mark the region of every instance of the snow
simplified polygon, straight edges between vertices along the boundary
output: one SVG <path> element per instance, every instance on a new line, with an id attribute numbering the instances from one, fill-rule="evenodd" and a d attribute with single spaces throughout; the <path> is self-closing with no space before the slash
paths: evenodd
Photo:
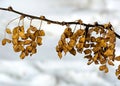
<path id="1" fill-rule="evenodd" d="M 43 39 L 43 45 L 39 47 L 38 48 L 38 53 L 32 56 L 33 57 L 28 57 L 23 60 L 19 59 L 19 54 L 14 52 L 12 49 L 11 45 L 1 46 L 0 44 L 0 86 L 119 86 L 120 82 L 117 78 L 114 73 L 117 66 L 113 67 L 108 67 L 110 68 L 110 72 L 106 74 L 98 70 L 98 64 L 97 66 L 93 64 L 89 66 L 85 63 L 88 61 L 83 58 L 83 54 L 78 54 L 75 56 L 70 55 L 69 53 L 60 60 L 57 55 L 55 48 L 62 32 L 63 32 L 65 26 L 61 26 L 53 24 L 47 25 L 44 21 L 41 29 L 45 29 L 46 35 Z M 43 0 L 19 0 L 21 1 L 15 0 L 8 0 L 10 1 L 1 0 L 0 3 L 0 7 L 5 7 L 12 6 L 13 8 L 22 12 L 38 16 L 43 15 L 44 15 L 49 19 L 60 21 L 74 21 L 80 19 L 81 19 L 86 23 L 95 23 L 93 22 L 97 21 L 100 23 L 107 23 L 110 21 L 113 25 L 115 29 L 116 32 L 120 34 L 119 30 L 120 24 L 120 15 L 119 8 L 120 0 L 65 0 Z M 16 14 L 2 11 L 0 9 L 0 42 L 4 37 L 4 29 L 6 24 L 12 19 L 18 17 Z M 120 41 L 117 39 L 116 51 L 116 55 L 119 55 L 120 46 L 119 45 Z M 32 24 L 36 26 L 37 27 L 39 27 L 39 20 L 33 20 Z M 26 19 L 25 22 L 26 27 L 30 26 L 29 25 L 29 20 Z M 10 27 L 17 25 L 17 21 L 14 21 Z M 115 64 L 118 65 L 117 61 Z"/>

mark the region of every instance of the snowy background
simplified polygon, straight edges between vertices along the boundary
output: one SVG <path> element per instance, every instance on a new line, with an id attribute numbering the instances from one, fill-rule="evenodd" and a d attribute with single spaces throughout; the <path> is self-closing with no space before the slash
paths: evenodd
<path id="1" fill-rule="evenodd" d="M 38 47 L 38 53 L 32 56 L 33 57 L 28 57 L 23 60 L 20 59 L 18 53 L 13 52 L 11 45 L 1 46 L 0 44 L 0 86 L 119 86 L 120 82 L 117 78 L 114 73 L 118 63 L 116 63 L 116 67 L 108 67 L 110 68 L 110 72 L 106 74 L 102 72 L 99 71 L 98 66 L 93 65 L 95 64 L 89 65 L 91 66 L 86 65 L 87 60 L 83 59 L 83 55 L 79 54 L 75 56 L 68 54 L 61 59 L 62 60 L 59 59 L 55 50 L 55 46 L 56 46 L 61 34 L 64 30 L 65 27 L 57 25 L 47 25 L 45 22 L 42 26 L 46 33 L 46 35 L 43 39 L 43 45 L 40 47 Z M 74 21 L 78 19 L 82 19 L 84 23 L 92 23 L 96 21 L 100 23 L 106 23 L 110 22 L 112 23 L 114 27 L 116 32 L 120 34 L 120 5 L 120 0 L 0 0 L 0 7 L 5 7 L 12 6 L 15 10 L 19 10 L 19 11 L 37 16 L 44 15 L 49 19 L 61 21 Z M 10 20 L 19 16 L 19 15 L 16 14 L 3 11 L 0 10 L 0 41 L 3 39 L 5 26 Z M 119 55 L 120 45 L 120 40 L 117 39 L 116 51 L 116 55 Z M 39 21 L 35 20 L 32 24 L 36 26 L 37 28 L 39 25 Z M 25 23 L 25 24 L 29 26 L 29 22 L 27 19 Z M 17 25 L 17 21 L 13 22 L 15 23 L 12 23 L 13 26 Z"/>

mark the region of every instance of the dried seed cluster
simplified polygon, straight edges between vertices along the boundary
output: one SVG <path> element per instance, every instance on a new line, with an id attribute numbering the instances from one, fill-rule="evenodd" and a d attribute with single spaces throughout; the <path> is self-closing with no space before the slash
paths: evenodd
<path id="1" fill-rule="evenodd" d="M 100 71 L 104 71 L 106 74 L 109 70 L 107 65 L 115 66 L 114 65 L 114 60 L 120 61 L 120 56 L 116 57 L 115 56 L 115 50 L 116 36 L 115 36 L 113 28 L 111 24 L 109 23 L 110 24 L 106 24 L 102 26 L 99 26 L 95 25 L 95 27 L 84 27 L 82 30 L 81 28 L 76 30 L 75 32 L 72 32 L 72 29 L 69 27 L 65 28 L 64 32 L 62 33 L 64 34 L 62 34 L 57 46 L 56 45 L 56 50 L 58 54 L 59 58 L 62 58 L 62 53 L 64 52 L 66 54 L 68 52 L 73 55 L 76 55 L 78 51 L 78 53 L 83 53 L 86 55 L 83 57 L 88 59 L 88 63 L 86 64 L 90 65 L 92 63 L 96 64 L 100 64 L 99 69 Z M 118 77 L 118 74 L 120 78 L 120 68 L 116 70 L 117 74 Z M 118 72 L 119 70 L 119 74 Z M 97 35 L 94 35 L 95 34 Z"/>
<path id="2" fill-rule="evenodd" d="M 112 26 L 109 22 L 109 24 L 99 25 L 96 21 L 95 25 L 83 24 L 82 20 L 78 20 L 78 22 L 81 26 L 83 25 L 82 29 L 81 27 L 76 30 L 76 27 L 72 32 L 72 28 L 67 24 L 63 22 L 61 25 L 65 25 L 66 24 L 67 26 L 61 36 L 57 46 L 56 47 L 56 52 L 57 52 L 60 59 L 61 59 L 63 55 L 62 55 L 64 51 L 65 56 L 68 52 L 71 54 L 75 56 L 77 53 L 83 53 L 85 54 L 84 58 L 88 59 L 88 63 L 87 64 L 89 65 L 93 63 L 97 65 L 98 64 L 100 64 L 99 69 L 100 71 L 104 71 L 105 73 L 109 72 L 109 70 L 108 65 L 113 66 L 114 66 L 114 61 L 120 61 L 120 56 L 115 57 L 115 50 L 116 36 Z M 7 44 L 5 43 L 12 43 L 14 51 L 16 52 L 20 52 L 20 58 L 24 60 L 25 56 L 31 56 L 37 52 L 37 44 L 38 46 L 42 45 L 42 36 L 45 36 L 45 34 L 44 30 L 38 29 L 35 27 L 31 25 L 30 26 L 27 30 L 24 29 L 24 25 L 20 26 L 19 24 L 16 28 L 15 26 L 12 31 L 8 28 L 5 29 L 6 33 L 12 36 L 11 40 L 5 37 L 2 41 L 2 44 L 3 46 Z M 120 66 L 119 64 L 118 68 L 115 73 L 119 80 L 120 78 Z M 45 18 L 43 15 L 39 18 L 42 20 L 46 19 Z M 20 17 L 20 20 L 24 19 L 25 17 L 24 15 Z M 49 21 L 48 24 L 53 23 Z M 57 23 L 59 22 L 54 22 Z M 42 25 L 42 22 L 41 23 Z"/>
<path id="3" fill-rule="evenodd" d="M 13 48 L 15 52 L 21 52 L 20 57 L 22 59 L 26 58 L 24 57 L 29 55 L 31 56 L 37 52 L 37 45 L 40 45 L 38 46 L 42 45 L 42 36 L 45 36 L 45 32 L 43 30 L 39 30 L 35 27 L 31 25 L 30 26 L 27 30 L 28 31 L 25 31 L 24 26 L 19 26 L 15 27 L 11 32 L 11 30 L 7 28 L 6 31 L 7 34 L 11 34 L 12 35 L 12 39 L 10 39 L 4 38 L 2 41 L 2 45 L 5 45 L 7 43 L 11 43 L 13 44 Z"/>

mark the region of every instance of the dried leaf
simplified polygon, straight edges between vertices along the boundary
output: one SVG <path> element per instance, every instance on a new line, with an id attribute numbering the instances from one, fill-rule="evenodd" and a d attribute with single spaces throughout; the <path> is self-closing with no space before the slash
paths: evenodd
<path id="1" fill-rule="evenodd" d="M 71 52 L 69 53 L 75 56 L 76 54 L 76 51 L 73 47 L 69 52 Z"/>
<path id="2" fill-rule="evenodd" d="M 2 44 L 3 46 L 6 45 L 6 39 L 5 37 L 2 41 Z"/>
<path id="3" fill-rule="evenodd" d="M 114 63 L 110 60 L 108 60 L 108 64 L 114 66 Z"/>
<path id="4" fill-rule="evenodd" d="M 39 36 L 45 36 L 45 34 L 44 30 L 39 30 Z"/>
<path id="5" fill-rule="evenodd" d="M 89 49 L 87 49 L 83 51 L 85 52 L 83 53 L 87 54 L 91 54 L 93 52 Z"/>
<path id="6" fill-rule="evenodd" d="M 24 59 L 26 55 L 25 54 L 24 52 L 21 52 L 20 57 L 22 59 Z"/>
<path id="7" fill-rule="evenodd" d="M 116 57 L 115 58 L 116 61 L 120 61 L 120 56 L 118 56 Z"/>
<path id="8" fill-rule="evenodd" d="M 110 49 L 107 49 L 104 54 L 106 56 L 113 56 L 114 54 L 114 50 Z"/>
<path id="9" fill-rule="evenodd" d="M 58 55 L 61 60 L 62 57 L 62 52 L 58 52 Z"/>
<path id="10" fill-rule="evenodd" d="M 41 37 L 37 37 L 37 41 L 36 39 L 38 45 L 42 45 L 42 38 Z"/>
<path id="11" fill-rule="evenodd" d="M 24 42 L 24 46 L 25 45 L 31 44 L 32 41 L 30 40 L 25 40 Z"/>
<path id="12" fill-rule="evenodd" d="M 11 30 L 8 28 L 6 28 L 6 33 L 11 34 L 12 34 Z"/>

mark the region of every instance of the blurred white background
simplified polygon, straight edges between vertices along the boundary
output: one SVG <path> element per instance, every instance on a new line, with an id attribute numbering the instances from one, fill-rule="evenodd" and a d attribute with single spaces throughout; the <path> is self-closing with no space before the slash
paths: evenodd
<path id="1" fill-rule="evenodd" d="M 88 60 L 84 59 L 82 54 L 78 54 L 74 56 L 67 54 L 65 57 L 64 55 L 62 60 L 59 59 L 55 50 L 55 46 L 56 46 L 61 34 L 63 31 L 65 27 L 57 25 L 47 25 L 45 22 L 42 26 L 46 33 L 46 35 L 43 39 L 43 45 L 39 47 L 38 48 L 38 53 L 32 56 L 33 57 L 28 57 L 23 60 L 19 59 L 19 54 L 14 52 L 12 48 L 12 45 L 9 44 L 5 46 L 0 46 L 0 86 L 119 86 L 120 82 L 117 78 L 114 73 L 118 64 L 117 62 L 115 67 L 110 67 L 110 72 L 106 74 L 103 74 L 105 73 L 99 71 L 98 67 L 93 64 L 89 66 L 88 67 L 86 63 L 87 61 Z M 92 23 L 96 21 L 100 23 L 106 23 L 110 22 L 112 23 L 114 27 L 116 32 L 120 34 L 120 29 L 119 31 L 120 25 L 120 9 L 119 3 L 120 5 L 120 0 L 18 0 L 0 0 L 0 7 L 7 7 L 11 6 L 16 10 L 26 13 L 38 16 L 42 15 L 46 16 L 46 18 L 54 20 L 63 21 L 74 21 L 78 19 L 82 19 L 84 23 Z M 2 11 L 0 9 L 0 41 L 3 39 L 4 35 L 4 31 L 5 27 L 10 20 L 19 16 L 19 15 L 13 13 Z M 120 42 L 117 38 L 116 55 L 119 55 L 119 48 L 120 48 L 119 44 Z M 34 19 L 33 23 L 37 28 L 39 25 L 39 21 L 35 20 Z M 15 23 L 12 23 L 11 27 L 17 25 L 17 21 L 13 22 Z M 25 24 L 29 26 L 29 20 L 26 20 Z"/>

